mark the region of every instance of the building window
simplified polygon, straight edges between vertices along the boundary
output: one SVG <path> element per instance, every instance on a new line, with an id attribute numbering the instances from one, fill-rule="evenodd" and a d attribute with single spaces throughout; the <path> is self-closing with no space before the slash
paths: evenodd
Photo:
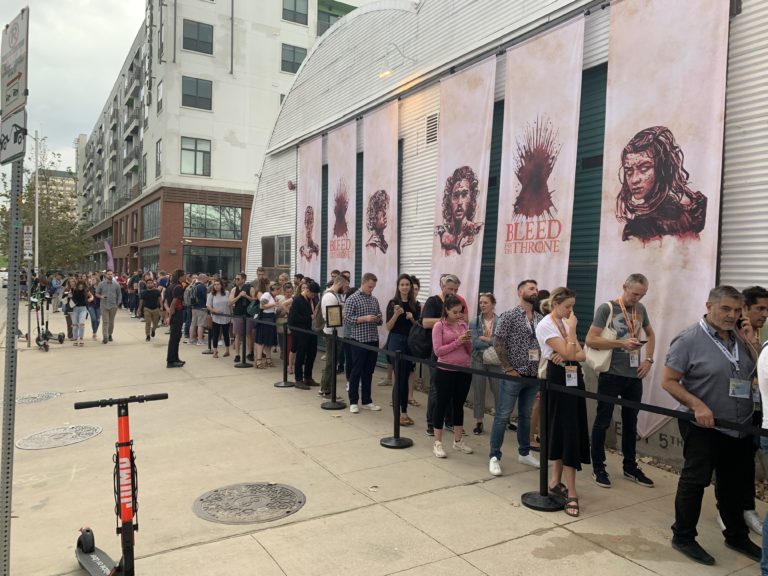
<path id="1" fill-rule="evenodd" d="M 157 113 L 162 112 L 163 106 L 163 91 L 164 93 L 163 81 L 161 80 L 157 85 Z"/>
<path id="2" fill-rule="evenodd" d="M 277 267 L 290 267 L 291 263 L 291 235 L 277 236 Z"/>
<path id="3" fill-rule="evenodd" d="M 340 16 L 335 15 L 328 12 L 318 11 L 317 34 L 318 37 L 324 34 L 336 21 L 340 19 Z"/>
<path id="4" fill-rule="evenodd" d="M 137 242 L 138 236 L 138 212 L 132 212 L 131 217 L 131 242 L 133 243 Z"/>
<path id="5" fill-rule="evenodd" d="M 160 201 L 159 199 L 142 207 L 142 217 L 141 240 L 145 240 L 153 238 L 159 237 L 160 233 Z"/>
<path id="6" fill-rule="evenodd" d="M 266 236 L 261 238 L 262 254 L 262 258 L 261 265 L 268 268 L 283 267 L 289 268 L 291 263 L 291 238 L 289 234 L 282 236 Z"/>
<path id="7" fill-rule="evenodd" d="M 188 50 L 195 51 L 207 54 L 213 54 L 213 26 L 211 25 L 184 19 L 183 24 L 183 49 Z"/>
<path id="8" fill-rule="evenodd" d="M 308 21 L 308 0 L 283 0 L 282 19 L 288 21 L 300 24 L 307 25 Z"/>
<path id="9" fill-rule="evenodd" d="M 234 207 L 194 204 L 184 204 L 184 237 L 191 237 L 241 240 L 241 208 Z"/>
<path id="10" fill-rule="evenodd" d="M 223 248 L 189 245 L 185 245 L 183 255 L 183 269 L 194 273 L 205 272 L 209 274 L 220 273 L 225 280 L 232 280 L 237 273 L 241 270 L 241 248 Z"/>
<path id="11" fill-rule="evenodd" d="M 161 1 L 159 4 L 159 21 L 160 21 L 158 29 L 158 61 L 162 63 L 164 52 L 165 21 L 164 5 Z"/>
<path id="12" fill-rule="evenodd" d="M 285 72 L 296 73 L 307 54 L 307 49 L 286 44 L 282 44 L 281 70 Z"/>
<path id="13" fill-rule="evenodd" d="M 211 176 L 211 141 L 207 140 L 185 137 L 181 137 L 181 173 L 186 174 L 204 176 Z"/>
<path id="14" fill-rule="evenodd" d="M 142 157 L 141 180 L 142 188 L 145 188 L 147 184 L 147 155 L 145 152 Z"/>
<path id="15" fill-rule="evenodd" d="M 159 246 L 152 246 L 148 247 L 144 247 L 139 249 L 140 259 L 140 264 L 144 272 L 151 271 L 157 271 L 159 267 Z"/>
<path id="16" fill-rule="evenodd" d="M 182 106 L 190 107 L 208 110 L 212 110 L 212 81 L 183 76 L 182 79 Z"/>
<path id="17" fill-rule="evenodd" d="M 162 141 L 160 138 L 156 143 L 155 169 L 155 178 L 159 178 L 162 172 Z"/>

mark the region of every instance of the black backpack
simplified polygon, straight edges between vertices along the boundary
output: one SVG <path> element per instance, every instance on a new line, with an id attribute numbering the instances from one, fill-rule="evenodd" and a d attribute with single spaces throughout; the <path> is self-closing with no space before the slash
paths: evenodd
<path id="1" fill-rule="evenodd" d="M 431 357 L 433 349 L 431 335 L 431 331 L 426 330 L 420 322 L 417 323 L 412 325 L 408 337 L 408 347 L 412 356 L 424 359 Z"/>

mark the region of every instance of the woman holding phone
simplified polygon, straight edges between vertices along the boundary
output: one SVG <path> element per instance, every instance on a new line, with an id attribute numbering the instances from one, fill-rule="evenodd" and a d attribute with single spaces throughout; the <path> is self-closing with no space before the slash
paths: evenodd
<path id="1" fill-rule="evenodd" d="M 398 277 L 396 294 L 388 303 L 386 311 L 386 327 L 389 332 L 387 347 L 389 351 L 398 351 L 406 355 L 410 354 L 407 341 L 412 326 L 417 323 L 420 316 L 420 306 L 415 297 L 411 277 L 407 274 L 402 274 Z M 413 365 L 410 361 L 402 360 L 398 366 L 396 382 L 401 413 L 400 422 L 401 426 L 409 426 L 415 424 L 408 414 L 409 396 L 409 380 Z M 393 403 L 395 389 L 393 386 Z"/>

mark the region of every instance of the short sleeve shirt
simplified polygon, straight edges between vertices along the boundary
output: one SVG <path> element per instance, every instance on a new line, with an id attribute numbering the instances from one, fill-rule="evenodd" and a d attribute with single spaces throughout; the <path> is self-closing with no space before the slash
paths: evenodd
<path id="1" fill-rule="evenodd" d="M 500 316 L 496 325 L 494 336 L 505 344 L 506 351 L 510 366 L 521 375 L 536 377 L 538 369 L 538 361 L 529 361 L 529 350 L 540 348 L 535 330 L 542 319 L 542 315 L 534 311 L 533 321 L 529 321 L 526 312 L 519 304 L 511 310 L 505 312 Z"/>
<path id="2" fill-rule="evenodd" d="M 563 338 L 562 334 L 553 320 L 551 315 L 547 315 L 536 327 L 536 335 L 541 351 L 542 356 L 548 360 L 550 360 L 554 352 L 553 348 L 546 341 L 552 338 Z M 565 325 L 566 335 L 569 327 Z"/>
<path id="3" fill-rule="evenodd" d="M 437 295 L 433 295 L 428 298 L 425 303 L 421 315 L 422 319 L 431 318 L 441 318 L 443 311 L 443 300 Z M 426 329 L 427 333 L 431 335 L 431 329 Z"/>
<path id="4" fill-rule="evenodd" d="M 617 302 L 611 301 L 613 312 L 611 327 L 616 331 L 617 339 L 639 338 L 640 328 L 645 329 L 650 323 L 646 309 L 640 302 L 633 307 L 626 308 L 628 314 L 632 317 L 634 307 L 637 320 L 634 334 L 630 335 L 629 325 L 620 306 Z M 611 363 L 607 372 L 615 375 L 632 378 L 637 378 L 637 368 L 630 367 L 630 355 L 628 351 L 622 348 L 612 349 Z M 609 313 L 608 303 L 603 303 L 596 310 L 592 325 L 601 329 L 605 329 Z"/>

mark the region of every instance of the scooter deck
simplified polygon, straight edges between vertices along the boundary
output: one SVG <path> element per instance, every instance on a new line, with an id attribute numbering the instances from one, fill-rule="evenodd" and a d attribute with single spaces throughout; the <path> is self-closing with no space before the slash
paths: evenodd
<path id="1" fill-rule="evenodd" d="M 115 573 L 115 569 L 118 565 L 103 550 L 96 548 L 90 553 L 84 553 L 81 549 L 76 547 L 76 556 L 80 566 L 86 570 L 90 575 L 103 576 L 109 576 Z"/>

